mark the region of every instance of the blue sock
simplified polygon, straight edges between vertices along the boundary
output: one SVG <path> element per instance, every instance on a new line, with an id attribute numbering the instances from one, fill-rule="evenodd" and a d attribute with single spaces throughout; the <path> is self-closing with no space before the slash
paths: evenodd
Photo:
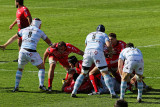
<path id="1" fill-rule="evenodd" d="M 109 76 L 108 74 L 104 76 L 104 81 L 110 92 L 110 94 L 116 95 L 115 94 L 115 92 L 113 88 L 113 83 L 111 79 L 110 74 Z"/>
<path id="2" fill-rule="evenodd" d="M 124 99 L 125 91 L 127 87 L 127 82 L 126 81 L 122 81 L 121 84 L 120 99 Z"/>
<path id="3" fill-rule="evenodd" d="M 44 84 L 45 71 L 44 69 L 40 69 L 38 73 L 39 81 L 39 85 L 41 86 L 45 85 Z"/>
<path id="4" fill-rule="evenodd" d="M 137 100 L 138 99 L 140 99 L 138 98 L 142 99 L 142 95 L 143 87 L 143 82 L 139 82 L 137 81 L 138 94 Z"/>
<path id="5" fill-rule="evenodd" d="M 22 75 L 22 72 L 18 70 L 17 69 L 16 75 L 15 86 L 15 88 L 20 86 L 19 85 Z"/>
<path id="6" fill-rule="evenodd" d="M 74 90 L 73 88 L 72 94 L 77 94 L 77 91 L 81 85 L 83 81 L 84 77 L 84 75 L 80 74 L 76 80 L 76 81 L 74 85 Z"/>

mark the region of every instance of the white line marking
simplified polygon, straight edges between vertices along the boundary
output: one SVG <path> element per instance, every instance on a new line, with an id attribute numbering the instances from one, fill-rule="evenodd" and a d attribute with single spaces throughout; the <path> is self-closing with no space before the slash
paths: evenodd
<path id="1" fill-rule="evenodd" d="M 160 44 L 155 44 L 153 45 L 142 46 L 137 46 L 138 48 L 145 47 L 151 47 L 156 46 L 160 46 Z"/>
<path id="2" fill-rule="evenodd" d="M 160 77 L 146 77 L 144 78 L 155 79 L 160 79 Z M 17 71 L 15 70 L 10 70 L 4 69 L 0 69 L 0 71 Z M 64 73 L 60 71 L 56 72 L 53 73 L 60 74 L 66 74 L 64 71 Z M 38 73 L 38 71 L 25 71 L 25 72 Z M 47 72 L 45 71 L 45 73 L 49 73 Z"/>

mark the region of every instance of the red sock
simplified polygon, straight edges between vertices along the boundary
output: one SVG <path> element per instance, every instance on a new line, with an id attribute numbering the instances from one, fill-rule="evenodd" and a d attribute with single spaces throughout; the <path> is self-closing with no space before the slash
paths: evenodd
<path id="1" fill-rule="evenodd" d="M 68 79 L 68 75 L 69 75 L 67 72 L 65 79 L 66 81 Z"/>
<path id="2" fill-rule="evenodd" d="M 95 75 L 90 75 L 89 77 L 92 84 L 94 88 L 95 92 L 98 92 L 97 82 L 94 76 Z"/>
<path id="3" fill-rule="evenodd" d="M 52 83 L 53 79 L 48 79 L 48 87 L 52 87 Z"/>

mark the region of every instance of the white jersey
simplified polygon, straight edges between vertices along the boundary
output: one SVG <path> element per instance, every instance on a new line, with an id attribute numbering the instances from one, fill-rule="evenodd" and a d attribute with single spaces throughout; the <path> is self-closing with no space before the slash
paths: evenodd
<path id="1" fill-rule="evenodd" d="M 107 41 L 109 41 L 108 35 L 102 32 L 96 31 L 98 32 L 93 32 L 87 35 L 85 42 L 86 46 L 87 45 L 85 49 L 86 50 L 93 49 L 102 51 L 105 49 L 103 49 L 106 42 Z"/>
<path id="2" fill-rule="evenodd" d="M 134 60 L 136 58 L 142 58 L 143 56 L 140 50 L 136 48 L 132 48 L 128 47 L 128 48 L 123 49 L 119 56 L 119 59 L 126 60 Z"/>
<path id="3" fill-rule="evenodd" d="M 25 48 L 29 49 L 36 50 L 37 46 L 37 44 L 41 37 L 44 41 L 47 37 L 43 31 L 42 31 L 38 28 L 34 26 L 29 26 L 29 27 L 22 29 L 18 32 L 18 36 L 21 37 L 22 37 L 22 43 L 21 48 Z"/>

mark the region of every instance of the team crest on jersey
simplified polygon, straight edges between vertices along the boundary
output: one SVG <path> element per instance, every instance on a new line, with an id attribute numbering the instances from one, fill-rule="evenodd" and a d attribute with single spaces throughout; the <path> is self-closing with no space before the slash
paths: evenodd
<path id="1" fill-rule="evenodd" d="M 96 55 L 99 53 L 96 51 L 93 53 Z"/>
<path id="2" fill-rule="evenodd" d="M 100 60 L 96 60 L 96 63 L 99 64 L 100 64 Z"/>

